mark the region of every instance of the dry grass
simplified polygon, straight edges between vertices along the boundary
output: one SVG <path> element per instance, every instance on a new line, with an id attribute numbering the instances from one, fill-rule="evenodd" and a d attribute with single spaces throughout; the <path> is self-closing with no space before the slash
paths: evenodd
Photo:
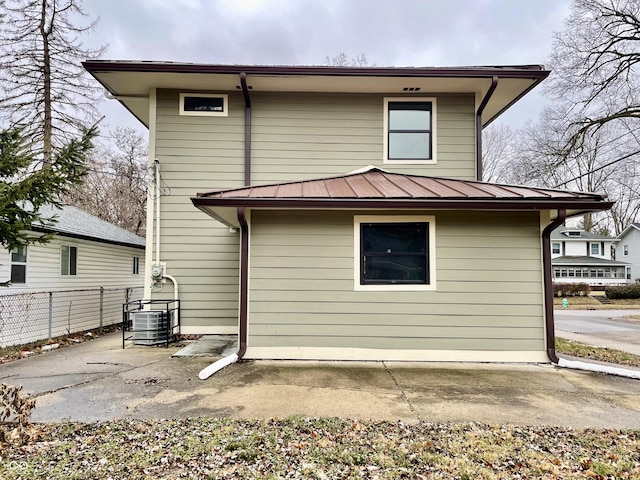
<path id="1" fill-rule="evenodd" d="M 636 309 L 640 310 L 640 299 L 617 299 L 611 300 L 611 304 L 602 304 L 597 299 L 592 296 L 577 296 L 575 297 L 566 297 L 568 304 L 568 309 L 575 310 L 583 310 L 587 309 L 592 310 L 605 310 L 628 309 Z M 554 297 L 554 307 L 558 309 L 562 309 L 562 304 L 563 298 Z"/>
<path id="2" fill-rule="evenodd" d="M 544 427 L 492 426 L 473 423 L 463 424 L 447 424 L 356 421 L 347 419 L 294 417 L 282 420 L 274 419 L 265 421 L 204 419 L 148 421 L 115 421 L 95 424 L 69 423 L 38 425 L 41 437 L 29 446 L 4 448 L 0 454 L 0 470 L 4 478 L 10 480 L 40 478 L 91 479 L 176 479 L 181 478 L 250 479 L 409 479 L 444 478 L 449 479 L 576 478 L 640 478 L 640 430 L 574 429 L 568 428 Z"/>
<path id="3" fill-rule="evenodd" d="M 572 356 L 604 362 L 635 367 L 640 367 L 640 356 L 625 352 L 613 349 L 601 347 L 596 347 L 560 338 L 556 338 L 556 352 Z"/>

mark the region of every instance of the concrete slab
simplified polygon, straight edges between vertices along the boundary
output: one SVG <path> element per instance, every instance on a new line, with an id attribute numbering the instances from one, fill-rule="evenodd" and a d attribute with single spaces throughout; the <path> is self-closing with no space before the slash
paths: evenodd
<path id="1" fill-rule="evenodd" d="M 640 380 L 555 368 L 548 365 L 519 365 L 447 363 L 250 361 L 231 365 L 204 381 L 198 380 L 198 372 L 213 361 L 215 357 L 172 357 L 179 348 L 132 346 L 122 349 L 119 334 L 99 338 L 86 343 L 0 366 L 0 382 L 24 385 L 25 390 L 38 398 L 32 419 L 36 421 L 55 421 L 59 420 L 98 421 L 116 418 L 182 418 L 191 417 L 270 418 L 294 415 L 339 417 L 412 422 L 422 421 L 561 425 L 575 427 L 640 428 Z"/>
<path id="2" fill-rule="evenodd" d="M 173 354 L 174 357 L 215 357 L 226 356 L 237 351 L 237 335 L 203 335 L 203 336 L 187 345 L 183 348 Z"/>

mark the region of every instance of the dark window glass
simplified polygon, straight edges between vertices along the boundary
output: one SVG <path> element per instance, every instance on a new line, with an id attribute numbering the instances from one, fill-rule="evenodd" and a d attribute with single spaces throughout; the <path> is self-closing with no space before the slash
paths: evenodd
<path id="1" fill-rule="evenodd" d="M 183 110 L 186 112 L 224 112 L 224 99 L 221 97 L 208 97 L 186 96 L 184 98 Z"/>
<path id="2" fill-rule="evenodd" d="M 135 256 L 134 258 L 133 256 L 132 274 L 137 275 L 139 274 L 139 257 Z"/>
<path id="3" fill-rule="evenodd" d="M 61 248 L 61 275 L 77 275 L 77 247 L 63 245 Z"/>
<path id="4" fill-rule="evenodd" d="M 432 158 L 431 146 L 432 120 L 432 102 L 388 102 L 388 159 L 425 160 Z"/>
<path id="5" fill-rule="evenodd" d="M 428 284 L 428 223 L 387 223 L 361 224 L 361 284 Z"/>
<path id="6" fill-rule="evenodd" d="M 10 280 L 12 284 L 22 284 L 26 283 L 26 265 L 17 265 L 15 264 L 11 266 L 11 280 Z"/>

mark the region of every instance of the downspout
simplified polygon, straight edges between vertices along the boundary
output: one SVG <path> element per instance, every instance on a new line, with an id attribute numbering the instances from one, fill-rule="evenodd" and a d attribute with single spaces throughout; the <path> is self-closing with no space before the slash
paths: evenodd
<path id="1" fill-rule="evenodd" d="M 252 158 L 251 151 L 251 127 L 252 123 L 251 102 L 248 89 L 245 72 L 240 72 L 240 81 L 245 103 L 245 143 L 244 147 L 245 153 L 244 176 L 244 185 L 248 187 L 251 183 L 251 163 Z"/>
<path id="2" fill-rule="evenodd" d="M 240 248 L 240 273 L 239 312 L 239 328 L 238 351 L 211 364 L 200 371 L 199 378 L 203 381 L 223 368 L 236 362 L 244 356 L 247 347 L 248 315 L 248 295 L 249 253 L 249 228 L 246 218 L 245 207 L 237 207 L 237 216 L 240 226 L 241 233 Z"/>
<path id="3" fill-rule="evenodd" d="M 491 84 L 480 105 L 476 113 L 476 181 L 482 181 L 483 170 L 482 163 L 482 114 L 485 108 L 493 94 L 498 84 L 498 76 L 493 76 L 492 79 Z"/>
<path id="4" fill-rule="evenodd" d="M 558 363 L 559 361 L 555 349 L 555 328 L 553 302 L 554 298 L 551 270 L 552 272 L 551 257 L 551 242 L 550 240 L 551 232 L 563 223 L 566 217 L 566 209 L 559 209 L 557 218 L 550 223 L 542 232 L 542 238 L 544 281 L 545 309 L 546 345 L 548 356 L 552 363 Z"/>

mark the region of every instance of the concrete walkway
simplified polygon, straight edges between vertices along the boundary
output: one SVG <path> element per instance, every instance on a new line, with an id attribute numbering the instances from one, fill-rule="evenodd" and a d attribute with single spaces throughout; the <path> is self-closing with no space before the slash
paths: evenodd
<path id="1" fill-rule="evenodd" d="M 0 366 L 0 382 L 24 385 L 25 391 L 37 395 L 37 405 L 32 418 L 36 421 L 56 421 L 60 420 L 97 421 L 119 418 L 184 418 L 188 417 L 281 418 L 293 415 L 433 422 L 470 422 L 523 424 L 545 424 L 577 427 L 640 428 L 640 381 L 599 374 L 561 369 L 548 365 L 526 365 L 442 363 L 352 362 L 245 362 L 229 366 L 205 381 L 198 380 L 198 372 L 216 358 L 171 358 L 178 349 L 129 345 L 122 350 L 120 334 L 114 333 L 85 343 Z"/>

